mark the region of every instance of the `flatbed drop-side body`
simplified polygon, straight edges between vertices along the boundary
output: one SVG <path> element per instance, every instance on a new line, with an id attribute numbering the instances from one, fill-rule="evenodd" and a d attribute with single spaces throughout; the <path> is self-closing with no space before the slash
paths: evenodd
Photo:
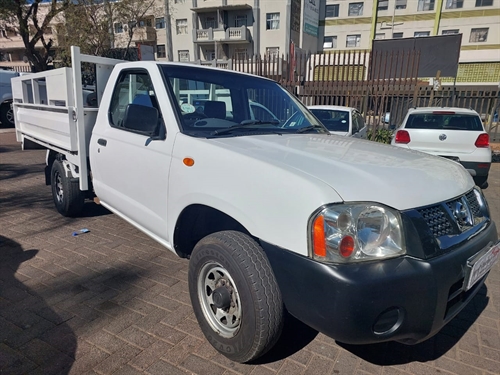
<path id="1" fill-rule="evenodd" d="M 472 299 L 483 283 L 500 250 L 497 233 L 482 192 L 475 186 L 469 174 L 457 163 L 421 153 L 329 134 L 302 105 L 272 81 L 254 76 L 185 64 L 164 64 L 153 62 L 127 62 L 82 55 L 73 47 L 73 68 L 64 68 L 13 79 L 14 109 L 18 141 L 31 140 L 48 148 L 47 179 L 51 185 L 56 207 L 63 215 L 74 216 L 82 209 L 84 199 L 97 196 L 100 203 L 180 256 L 189 258 L 189 288 L 195 314 L 207 339 L 216 349 L 235 361 L 246 362 L 261 356 L 275 344 L 281 331 L 285 309 L 300 320 L 344 343 L 362 344 L 395 340 L 413 345 L 434 335 Z M 80 64 L 86 61 L 96 64 L 96 108 L 87 107 L 82 95 Z M 267 123 L 258 118 L 255 108 L 264 108 L 273 115 Z"/>

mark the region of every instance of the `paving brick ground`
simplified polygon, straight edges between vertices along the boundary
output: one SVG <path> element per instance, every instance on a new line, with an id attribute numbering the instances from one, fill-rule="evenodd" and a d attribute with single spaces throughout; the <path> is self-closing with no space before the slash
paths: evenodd
<path id="1" fill-rule="evenodd" d="M 0 374 L 160 374 L 373 374 L 500 374 L 500 265 L 496 265 L 483 288 L 468 307 L 433 338 L 414 347 L 393 343 L 355 347 L 343 345 L 292 320 L 287 323 L 286 331 L 276 348 L 256 364 L 244 365 L 233 363 L 217 353 L 206 341 L 197 325 L 190 305 L 187 284 L 187 261 L 178 258 L 116 216 L 93 204 L 87 204 L 84 217 L 76 219 L 63 218 L 54 210 L 49 187 L 44 185 L 44 150 L 21 151 L 12 132 L 0 133 Z M 490 185 L 486 192 L 494 219 L 500 225 L 500 162 L 492 166 Z M 73 237 L 72 232 L 87 227 L 91 232 Z"/>

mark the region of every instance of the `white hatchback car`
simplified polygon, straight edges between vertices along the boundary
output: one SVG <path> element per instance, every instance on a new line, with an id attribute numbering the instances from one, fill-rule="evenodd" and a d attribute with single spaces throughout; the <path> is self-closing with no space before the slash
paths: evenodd
<path id="1" fill-rule="evenodd" d="M 363 117 L 357 109 L 343 106 L 321 105 L 316 105 L 314 106 L 308 106 L 308 108 L 317 118 L 330 132 L 330 133 L 345 136 L 349 136 L 367 139 L 367 129 Z"/>
<path id="2" fill-rule="evenodd" d="M 470 172 L 476 184 L 480 187 L 486 188 L 492 156 L 489 140 L 489 136 L 485 131 L 482 121 L 478 113 L 472 109 L 454 108 L 423 107 L 409 110 L 401 125 L 396 131 L 391 144 L 397 146 L 420 151 L 450 159 L 460 163 Z"/>

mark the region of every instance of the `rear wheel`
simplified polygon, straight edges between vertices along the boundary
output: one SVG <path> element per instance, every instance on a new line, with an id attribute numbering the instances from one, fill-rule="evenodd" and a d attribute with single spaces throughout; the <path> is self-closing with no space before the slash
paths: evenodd
<path id="1" fill-rule="evenodd" d="M 0 106 L 0 122 L 2 123 L 3 127 L 14 127 L 15 124 L 14 121 L 13 111 L 9 103 L 5 103 L 1 105 Z"/>
<path id="2" fill-rule="evenodd" d="M 78 180 L 67 177 L 64 168 L 63 163 L 59 160 L 55 160 L 52 165 L 51 172 L 51 184 L 53 200 L 58 212 L 64 216 L 73 217 L 79 215 L 83 209 L 84 204 L 85 194 L 79 188 Z"/>
<path id="3" fill-rule="evenodd" d="M 250 237 L 240 232 L 232 231 L 225 231 L 208 235 L 197 244 L 191 256 L 189 266 L 189 291 L 195 315 L 204 334 L 213 347 L 228 358 L 237 362 L 248 362 L 261 356 L 274 346 L 281 333 L 283 322 L 283 305 L 280 292 L 270 265 L 261 247 Z"/>

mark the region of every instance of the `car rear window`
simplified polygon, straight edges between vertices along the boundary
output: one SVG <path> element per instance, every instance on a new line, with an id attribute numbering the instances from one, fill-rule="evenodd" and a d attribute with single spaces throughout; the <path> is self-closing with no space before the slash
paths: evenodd
<path id="1" fill-rule="evenodd" d="M 425 113 L 420 113 L 418 114 L 411 114 L 406 123 L 405 128 L 412 129 L 428 129 L 447 130 L 445 129 L 454 130 L 479 131 L 483 131 L 482 123 L 480 119 L 477 115 L 457 114 L 447 114 Z"/>
<path id="2" fill-rule="evenodd" d="M 348 132 L 349 130 L 349 112 L 340 110 L 320 109 L 311 109 L 311 111 L 329 131 Z"/>

